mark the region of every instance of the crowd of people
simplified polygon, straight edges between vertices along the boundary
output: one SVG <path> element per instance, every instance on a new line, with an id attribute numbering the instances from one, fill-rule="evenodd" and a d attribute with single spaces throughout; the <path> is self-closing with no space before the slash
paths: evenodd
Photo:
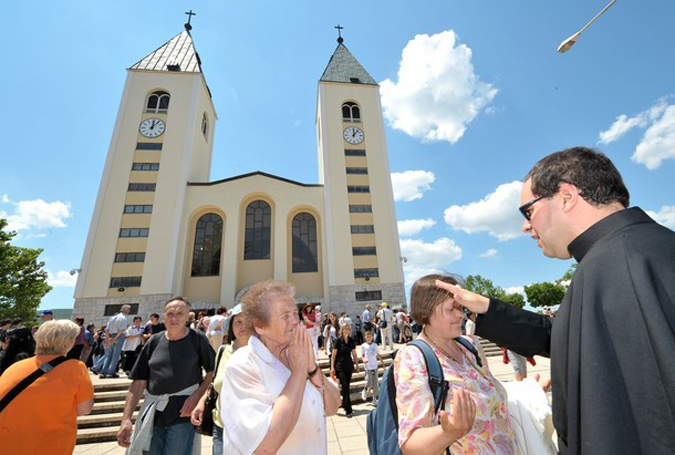
<path id="1" fill-rule="evenodd" d="M 669 454 L 675 446 L 675 397 L 674 332 L 675 234 L 655 222 L 638 208 L 628 209 L 628 193 L 617 170 L 605 156 L 587 148 L 573 148 L 544 157 L 527 175 L 521 195 L 523 227 L 547 256 L 564 259 L 573 257 L 580 263 L 557 313 L 536 314 L 467 290 L 458 276 L 437 273 L 421 277 L 412 285 L 409 315 L 382 302 L 376 310 L 367 304 L 360 315 L 322 313 L 319 305 L 303 305 L 299 311 L 292 283 L 270 280 L 254 284 L 230 312 L 225 307 L 194 314 L 187 299 L 172 297 L 144 326 L 140 316 L 129 320 L 130 307 L 126 305 L 98 331 L 81 319 L 55 321 L 49 311 L 40 313 L 43 323 L 36 329 L 23 328 L 21 321 L 2 321 L 0 364 L 0 437 L 9 453 L 42 453 L 46 443 L 51 454 L 73 453 L 77 416 L 89 413 L 93 405 L 93 387 L 86 363 L 102 378 L 117 377 L 120 362 L 131 381 L 116 441 L 131 454 L 189 454 L 199 450 L 199 434 L 213 435 L 213 454 L 327 454 L 326 418 L 342 407 L 346 417 L 353 415 L 350 391 L 352 376 L 363 368 L 366 382 L 361 398 L 373 397 L 373 416 L 391 412 L 396 424 L 385 437 L 403 454 L 605 454 L 628 453 Z M 520 367 L 521 359 L 536 355 L 551 356 L 552 409 L 545 394 L 551 381 L 498 381 L 493 375 L 476 339 L 476 334 L 503 346 Z M 394 342 L 400 346 L 382 385 L 377 372 L 385 367 L 382 352 L 394 350 Z M 557 435 L 557 447 L 543 419 L 551 412 Z M 323 374 L 318 363 L 322 351 L 329 360 L 330 378 Z M 429 377 L 436 362 L 441 376 Z M 372 451 L 379 440 L 368 441 Z M 134 412 L 144 399 L 134 423 Z"/>

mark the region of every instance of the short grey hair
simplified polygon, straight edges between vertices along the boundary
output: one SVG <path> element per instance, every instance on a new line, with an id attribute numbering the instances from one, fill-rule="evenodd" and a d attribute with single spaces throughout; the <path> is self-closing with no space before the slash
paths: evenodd
<path id="1" fill-rule="evenodd" d="M 36 343 L 36 355 L 65 355 L 71 347 L 75 339 L 80 333 L 81 327 L 69 320 L 52 320 L 43 323 L 38 329 L 34 336 Z"/>

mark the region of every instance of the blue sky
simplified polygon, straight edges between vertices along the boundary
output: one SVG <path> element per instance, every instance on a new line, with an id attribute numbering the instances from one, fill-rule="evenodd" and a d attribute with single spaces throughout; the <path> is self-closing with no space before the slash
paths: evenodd
<path id="1" fill-rule="evenodd" d="M 45 297 L 42 308 L 72 307 L 74 282 L 67 271 L 79 266 L 97 191 L 126 75 L 124 70 L 181 31 L 188 8 L 197 12 L 192 33 L 219 117 L 215 133 L 212 180 L 259 170 L 307 183 L 317 183 L 315 116 L 317 82 L 337 44 L 334 24 L 342 23 L 346 46 L 382 86 L 388 147 L 400 222 L 407 280 L 436 268 L 465 275 L 480 274 L 508 289 L 559 278 L 572 263 L 544 258 L 529 236 L 518 234 L 517 194 L 520 180 L 538 159 L 554 151 L 576 145 L 599 147 L 617 164 L 631 192 L 632 202 L 675 229 L 675 63 L 672 50 L 673 0 L 655 0 L 646 4 L 621 0 L 585 32 L 569 53 L 557 54 L 557 46 L 601 10 L 607 1 L 482 1 L 402 1 L 334 2 L 287 1 L 7 2 L 3 5 L 5 37 L 1 123 L 0 212 L 19 233 L 16 245 L 41 248 L 55 289 Z"/>

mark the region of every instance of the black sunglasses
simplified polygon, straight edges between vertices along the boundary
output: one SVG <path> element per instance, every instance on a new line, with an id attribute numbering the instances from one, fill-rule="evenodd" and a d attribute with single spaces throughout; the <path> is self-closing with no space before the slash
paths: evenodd
<path id="1" fill-rule="evenodd" d="M 518 209 L 525 218 L 526 220 L 530 221 L 531 219 L 531 215 L 529 210 L 531 207 L 533 205 L 540 200 L 546 197 L 547 196 L 540 196 L 521 206 Z"/>

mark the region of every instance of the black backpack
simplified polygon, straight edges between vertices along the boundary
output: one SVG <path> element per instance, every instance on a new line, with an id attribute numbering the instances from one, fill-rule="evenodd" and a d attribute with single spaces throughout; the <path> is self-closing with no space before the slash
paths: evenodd
<path id="1" fill-rule="evenodd" d="M 369 450 L 371 455 L 397 455 L 401 454 L 398 442 L 398 412 L 396 404 L 396 389 L 392 364 L 386 370 L 383 376 L 382 386 L 379 391 L 377 408 L 371 411 L 367 418 L 367 437 Z M 429 378 L 429 384 L 434 400 L 434 413 L 436 414 L 444 408 L 449 387 L 448 383 L 444 378 L 442 367 L 435 353 L 428 343 L 421 339 L 417 339 L 408 343 L 420 349 L 423 354 Z M 468 341 L 461 337 L 454 339 L 475 355 L 478 366 L 483 366 L 475 347 Z M 449 448 L 446 448 L 446 454 L 450 454 Z"/>

